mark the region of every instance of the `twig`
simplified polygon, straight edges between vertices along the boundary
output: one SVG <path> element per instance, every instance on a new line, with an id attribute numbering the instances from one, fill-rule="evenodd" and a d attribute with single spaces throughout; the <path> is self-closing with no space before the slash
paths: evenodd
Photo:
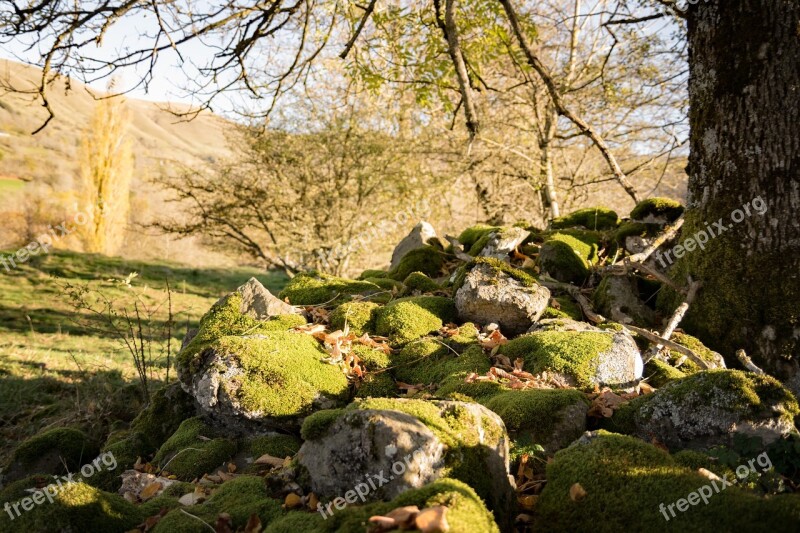
<path id="1" fill-rule="evenodd" d="M 637 254 L 632 255 L 625 259 L 624 262 L 634 262 L 643 263 L 663 244 L 674 238 L 684 223 L 684 218 L 682 214 L 677 220 L 658 237 L 643 251 Z"/>
<path id="2" fill-rule="evenodd" d="M 702 368 L 707 369 L 711 368 L 705 360 L 704 360 L 693 351 L 672 341 L 660 337 L 644 329 L 627 324 L 622 326 L 644 337 L 648 340 L 654 343 L 660 344 L 670 349 L 686 355 Z"/>
<path id="3" fill-rule="evenodd" d="M 743 349 L 740 349 L 735 352 L 736 357 L 746 369 L 757 374 L 764 374 L 763 370 L 754 364 L 750 358 Z"/>
<path id="4" fill-rule="evenodd" d="M 581 293 L 580 288 L 571 284 L 559 282 L 547 276 L 541 276 L 541 280 L 540 284 L 550 289 L 563 290 L 569 293 L 572 298 L 576 300 L 583 312 L 589 320 L 596 324 L 602 323 L 608 320 L 601 315 L 595 313 L 589 300 Z"/>
<path id="5" fill-rule="evenodd" d="M 682 294 L 687 294 L 687 289 L 681 286 L 664 274 L 644 263 L 628 260 L 621 263 L 609 265 L 602 272 L 614 275 L 624 275 L 628 273 L 629 269 L 634 269 L 649 275 L 678 292 Z"/>
<path id="6" fill-rule="evenodd" d="M 690 276 L 689 281 L 689 287 L 684 301 L 677 308 L 668 322 L 661 336 L 668 341 L 671 336 L 685 315 L 694 299 L 698 291 L 702 286 L 702 282 L 698 281 L 693 281 Z M 658 344 L 649 350 L 643 359 L 645 363 L 657 355 L 663 349 L 663 345 Z"/>
<path id="7" fill-rule="evenodd" d="M 350 51 L 363 30 L 367 22 L 374 10 L 377 0 L 371 0 L 368 6 L 366 7 L 365 12 L 360 21 L 353 35 L 346 44 L 344 49 L 339 57 L 342 59 L 346 59 Z"/>

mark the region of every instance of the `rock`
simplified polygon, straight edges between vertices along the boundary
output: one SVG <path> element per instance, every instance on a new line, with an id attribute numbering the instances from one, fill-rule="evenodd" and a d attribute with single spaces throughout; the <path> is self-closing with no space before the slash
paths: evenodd
<path id="1" fill-rule="evenodd" d="M 609 275 L 604 278 L 598 286 L 593 296 L 593 301 L 598 312 L 618 323 L 625 324 L 632 324 L 644 327 L 653 325 L 656 321 L 656 312 L 647 306 L 640 298 L 635 277 Z"/>
<path id="2" fill-rule="evenodd" d="M 478 255 L 482 257 L 491 257 L 509 262 L 509 255 L 526 239 L 530 236 L 530 232 L 522 228 L 516 227 L 502 229 L 492 233 L 484 246 Z"/>
<path id="3" fill-rule="evenodd" d="M 655 439 L 672 449 L 695 448 L 708 448 L 718 445 L 731 446 L 736 435 L 759 436 L 766 445 L 794 431 L 794 418 L 800 411 L 797 401 L 790 392 L 772 377 L 734 370 L 700 371 L 688 377 L 672 381 L 654 393 L 634 399 L 616 412 L 609 427 L 648 440 Z"/>
<path id="4" fill-rule="evenodd" d="M 559 281 L 581 284 L 589 274 L 590 268 L 597 260 L 597 244 L 585 242 L 571 235 L 557 233 L 549 236 L 547 240 L 542 244 L 539 255 L 539 263 L 542 270 Z"/>
<path id="5" fill-rule="evenodd" d="M 524 370 L 536 374 L 544 372 L 559 374 L 576 387 L 590 388 L 596 385 L 620 388 L 631 388 L 642 376 L 643 364 L 640 352 L 633 338 L 625 331 L 606 331 L 595 328 L 590 330 L 540 331 L 519 337 L 500 347 L 500 352 L 511 359 L 522 358 L 525 362 Z"/>
<path id="6" fill-rule="evenodd" d="M 568 318 L 554 318 L 552 319 L 541 319 L 528 330 L 528 333 L 533 333 L 539 331 L 602 331 L 601 329 L 594 326 L 589 323 Z"/>
<path id="7" fill-rule="evenodd" d="M 130 502 L 146 501 L 162 495 L 167 488 L 179 482 L 178 481 L 155 475 L 136 471 L 137 470 L 128 470 L 123 472 L 121 476 L 122 480 L 121 486 L 118 493 Z"/>
<path id="8" fill-rule="evenodd" d="M 476 260 L 474 265 L 466 272 L 463 282 L 455 294 L 455 304 L 461 321 L 470 321 L 481 325 L 494 322 L 500 325 L 502 332 L 508 337 L 524 333 L 539 318 L 547 307 L 550 299 L 550 291 L 537 283 L 533 278 L 522 271 L 508 266 L 496 259 L 483 258 Z"/>
<path id="9" fill-rule="evenodd" d="M 667 198 L 662 198 L 658 197 L 644 200 L 637 204 L 630 214 L 631 220 L 643 223 L 665 225 L 675 221 L 683 214 L 684 208 L 678 201 Z"/>
<path id="10" fill-rule="evenodd" d="M 401 240 L 394 250 L 391 259 L 390 270 L 396 269 L 405 255 L 411 251 L 426 246 L 430 240 L 437 237 L 436 233 L 432 225 L 425 221 L 420 221 L 411 231 L 408 235 Z"/>
<path id="11" fill-rule="evenodd" d="M 184 421 L 178 429 L 161 447 L 153 460 L 163 471 L 176 476 L 178 480 L 189 481 L 201 477 L 205 474 L 212 474 L 237 452 L 237 446 L 234 441 L 218 436 L 217 432 L 205 423 L 201 417 L 195 417 Z"/>
<path id="12" fill-rule="evenodd" d="M 24 441 L 14 450 L 9 464 L 4 469 L 4 483 L 16 481 L 32 474 L 62 474 L 79 471 L 82 465 L 96 456 L 97 448 L 85 433 L 73 428 L 54 428 L 34 436 Z"/>
<path id="13" fill-rule="evenodd" d="M 619 219 L 617 213 L 610 209 L 602 207 L 593 207 L 580 209 L 569 214 L 555 219 L 551 223 L 551 228 L 558 229 L 578 227 L 582 227 L 591 230 L 602 230 L 613 229 L 618 225 Z"/>
<path id="14" fill-rule="evenodd" d="M 279 294 L 280 299 L 287 299 L 294 305 L 302 306 L 339 303 L 350 300 L 355 296 L 367 297 L 381 292 L 385 290 L 373 283 L 361 280 L 352 280 L 315 272 L 310 272 L 299 274 L 292 278 L 286 286 Z"/>
<path id="15" fill-rule="evenodd" d="M 300 313 L 301 311 L 274 296 L 256 278 L 252 278 L 236 290 L 241 296 L 240 312 L 245 315 L 257 320 L 266 320 L 276 316 L 296 313 Z"/>
<path id="16" fill-rule="evenodd" d="M 298 455 L 298 462 L 308 470 L 312 490 L 324 500 L 342 496 L 349 491 L 363 489 L 365 502 L 390 499 L 410 489 L 422 487 L 445 476 L 461 480 L 471 486 L 496 511 L 509 511 L 514 502 L 513 486 L 508 474 L 509 461 L 508 438 L 502 420 L 493 412 L 478 404 L 461 402 L 396 399 L 359 399 L 343 410 L 315 413 L 304 422 L 302 436 L 306 440 Z M 374 479 L 382 475 L 386 480 Z M 374 488 L 367 483 L 374 481 Z"/>
<path id="17" fill-rule="evenodd" d="M 445 324 L 454 322 L 456 318 L 456 309 L 452 299 L 438 296 L 419 296 L 396 299 L 376 312 L 375 329 L 378 335 L 389 337 L 391 344 L 402 345 L 422 337 L 441 328 Z"/>

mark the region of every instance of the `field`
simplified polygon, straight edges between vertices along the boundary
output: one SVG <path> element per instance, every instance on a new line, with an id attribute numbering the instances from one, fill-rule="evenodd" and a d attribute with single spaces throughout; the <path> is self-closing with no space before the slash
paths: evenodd
<path id="1" fill-rule="evenodd" d="M 9 453 L 19 441 L 52 426 L 76 425 L 100 439 L 115 424 L 125 423 L 140 409 L 139 387 L 140 383 L 132 357 L 120 338 L 110 332 L 103 318 L 75 306 L 68 293 L 107 298 L 118 312 L 135 312 L 133 302 L 138 301 L 141 314 L 153 315 L 146 322 L 145 338 L 152 337 L 147 356 L 153 363 L 148 375 L 153 387 L 166 378 L 167 324 L 171 312 L 165 285 L 170 284 L 173 323 L 169 344 L 173 357 L 187 329 L 195 326 L 202 315 L 219 297 L 231 291 L 254 275 L 273 292 L 279 292 L 286 280 L 282 274 L 265 272 L 249 268 L 223 269 L 198 269 L 167 262 L 138 262 L 102 256 L 53 251 L 50 255 L 38 256 L 16 269 L 6 270 L 0 262 L 0 424 L 0 463 L 6 461 Z M 137 273 L 127 285 L 124 280 L 132 273 Z"/>

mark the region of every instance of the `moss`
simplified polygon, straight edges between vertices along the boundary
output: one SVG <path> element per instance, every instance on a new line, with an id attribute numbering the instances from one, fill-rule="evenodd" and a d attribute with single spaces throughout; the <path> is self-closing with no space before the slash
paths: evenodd
<path id="1" fill-rule="evenodd" d="M 182 389 L 180 384 L 176 382 L 158 389 L 151 395 L 149 405 L 134 419 L 130 427 L 131 431 L 140 433 L 144 438 L 147 445 L 146 453 L 155 452 L 177 429 L 184 420 L 196 416 L 194 399 Z"/>
<path id="2" fill-rule="evenodd" d="M 357 279 L 361 280 L 365 280 L 369 278 L 389 278 L 389 273 L 384 270 L 371 269 L 367 269 L 362 272 Z"/>
<path id="3" fill-rule="evenodd" d="M 519 357 L 524 358 L 526 371 L 536 374 L 544 371 L 561 373 L 573 378 L 579 387 L 589 387 L 593 385 L 592 379 L 596 370 L 599 355 L 609 350 L 613 343 L 613 335 L 605 332 L 545 331 L 522 336 L 510 341 L 500 348 L 500 353 L 509 357 L 512 361 Z"/>
<path id="4" fill-rule="evenodd" d="M 215 432 L 204 423 L 200 417 L 196 417 L 184 421 L 173 436 L 169 438 L 159 450 L 153 461 L 166 471 L 177 476 L 179 480 L 190 481 L 212 471 L 236 454 L 237 446 L 235 442 L 224 438 L 213 438 Z"/>
<path id="5" fill-rule="evenodd" d="M 335 330 L 343 330 L 346 323 L 353 333 L 360 336 L 366 333 L 374 333 L 377 311 L 381 308 L 378 304 L 371 302 L 348 302 L 337 307 L 330 315 L 330 325 Z"/>
<path id="6" fill-rule="evenodd" d="M 474 344 L 460 353 L 438 341 L 422 339 L 408 344 L 394 357 L 395 375 L 400 381 L 413 384 L 437 385 L 450 378 L 455 378 L 463 380 L 468 373 L 475 372 L 479 374 L 485 374 L 491 368 L 491 362 L 480 346 Z"/>
<path id="7" fill-rule="evenodd" d="M 542 270 L 547 272 L 555 278 L 561 281 L 580 283 L 589 275 L 589 268 L 597 261 L 597 246 L 588 244 L 573 237 L 562 233 L 557 233 L 549 236 L 548 240 L 543 243 L 539 257 Z"/>
<path id="8" fill-rule="evenodd" d="M 134 465 L 139 458 L 146 461 L 158 448 L 151 448 L 150 441 L 144 433 L 137 431 L 123 430 L 110 435 L 102 453 L 112 453 L 117 463 L 117 469 L 103 469 L 85 481 L 91 485 L 104 490 L 117 491 L 121 484 L 120 474 Z"/>
<path id="9" fill-rule="evenodd" d="M 698 339 L 688 334 L 675 332 L 672 336 L 671 340 L 693 351 L 704 360 L 710 363 L 717 364 L 717 358 L 713 351 L 708 348 Z M 681 371 L 685 374 L 692 374 L 704 370 L 693 361 L 687 358 L 681 366 Z M 682 354 L 676 353 L 671 353 L 670 361 L 676 361 L 682 357 Z"/>
<path id="10" fill-rule="evenodd" d="M 592 230 L 598 230 L 613 229 L 618 225 L 619 219 L 617 213 L 610 209 L 601 207 L 588 208 L 580 209 L 569 214 L 555 219 L 551 223 L 551 228 L 557 229 L 574 227 L 579 226 Z"/>
<path id="11" fill-rule="evenodd" d="M 414 272 L 420 272 L 431 277 L 437 277 L 442 269 L 444 262 L 444 257 L 443 252 L 432 246 L 425 246 L 410 251 L 403 257 L 397 267 L 390 272 L 390 277 L 401 282 Z"/>
<path id="12" fill-rule="evenodd" d="M 263 531 L 263 533 L 310 533 L 332 531 L 327 528 L 327 524 L 319 513 L 315 512 L 313 513 L 302 511 L 293 511 L 271 523 Z"/>
<path id="13" fill-rule="evenodd" d="M 765 499 L 735 487 L 729 487 L 707 499 L 707 504 L 691 506 L 683 513 L 678 511 L 666 521 L 660 509 L 669 505 L 710 484 L 709 480 L 696 472 L 681 466 L 665 452 L 638 439 L 603 432 L 587 444 L 577 444 L 557 453 L 547 467 L 548 482 L 537 503 L 535 520 L 546 525 L 549 531 L 596 531 L 649 530 L 674 527 L 682 531 L 701 532 L 717 530 L 790 531 L 800 518 L 800 508 L 796 495 L 782 496 Z M 570 489 L 577 482 L 587 492 L 585 497 L 577 501 L 570 498 Z"/>
<path id="14" fill-rule="evenodd" d="M 453 284 L 453 290 L 456 291 L 462 286 L 467 275 L 470 270 L 477 265 L 487 265 L 491 267 L 494 272 L 501 273 L 507 275 L 521 284 L 526 287 L 532 287 L 537 285 L 536 279 L 531 275 L 521 269 L 515 268 L 501 260 L 495 258 L 485 257 L 478 257 L 469 263 L 459 268 L 456 278 Z"/>
<path id="15" fill-rule="evenodd" d="M 139 509 L 119 496 L 105 492 L 81 482 L 62 484 L 62 489 L 56 493 L 51 504 L 46 498 L 43 504 L 35 505 L 28 511 L 24 511 L 22 507 L 18 507 L 21 514 L 12 521 L 6 511 L 0 514 L 0 531 L 62 532 L 67 531 L 127 531 L 132 529 L 145 518 Z M 9 487 L 0 494 L 0 500 L 14 504 L 33 495 L 29 493 L 14 493 L 18 487 Z M 41 481 L 26 485 L 26 489 L 44 485 Z M 35 478 L 24 481 L 35 482 Z M 53 481 L 51 477 L 46 483 Z"/>
<path id="16" fill-rule="evenodd" d="M 292 278 L 284 289 L 278 296 L 282 299 L 288 299 L 292 305 L 317 305 L 345 301 L 356 295 L 368 295 L 380 292 L 382 289 L 376 285 L 366 281 L 350 280 L 316 272 L 300 273 Z"/>
<path id="17" fill-rule="evenodd" d="M 672 222 L 681 216 L 684 212 L 684 208 L 678 201 L 668 198 L 659 197 L 643 200 L 637 204 L 630 214 L 630 218 L 634 220 L 642 220 L 650 216 L 659 217 L 663 216 L 670 222 Z"/>
<path id="18" fill-rule="evenodd" d="M 387 278 L 368 278 L 363 281 L 372 283 L 376 285 L 385 291 L 393 291 L 396 289 L 399 293 L 403 288 L 403 284 L 399 281 L 393 279 Z M 380 300 L 380 298 L 374 298 L 376 302 Z"/>
<path id="19" fill-rule="evenodd" d="M 243 373 L 234 379 L 223 381 L 220 386 L 225 388 L 225 393 L 237 400 L 242 408 L 251 412 L 258 412 L 267 417 L 278 419 L 291 418 L 307 414 L 321 394 L 331 400 L 346 400 L 348 393 L 348 383 L 345 375 L 335 366 L 322 362 L 327 355 L 320 346 L 318 341 L 307 334 L 291 332 L 278 331 L 263 334 L 256 337 L 241 337 L 229 336 L 218 339 L 209 345 L 219 356 L 233 358 Z"/>
<path id="20" fill-rule="evenodd" d="M 441 289 L 441 286 L 422 272 L 412 272 L 403 282 L 405 290 L 409 295 L 417 291 L 420 293 L 427 293 L 436 291 Z"/>
<path id="21" fill-rule="evenodd" d="M 524 432 L 533 434 L 533 441 L 543 443 L 550 435 L 559 419 L 560 412 L 567 407 L 583 402 L 588 406 L 588 402 L 584 394 L 574 389 L 530 389 L 528 390 L 513 390 L 503 392 L 494 396 L 485 402 L 485 406 L 499 415 L 503 420 L 509 432 L 514 436 L 519 437 L 519 433 Z"/>
<path id="22" fill-rule="evenodd" d="M 465 250 L 469 250 L 481 239 L 500 228 L 496 226 L 492 226 L 483 224 L 478 224 L 462 231 L 462 233 L 458 236 L 458 240 L 463 246 Z"/>
<path id="23" fill-rule="evenodd" d="M 660 388 L 664 386 L 668 383 L 677 379 L 680 379 L 686 376 L 682 371 L 663 361 L 653 357 L 645 366 L 643 375 L 653 387 Z"/>
<path id="24" fill-rule="evenodd" d="M 266 454 L 276 457 L 294 456 L 299 450 L 302 443 L 298 438 L 292 435 L 280 434 L 267 435 L 249 438 L 243 443 L 242 448 L 255 459 Z"/>
<path id="25" fill-rule="evenodd" d="M 559 304 L 559 309 L 552 307 L 547 307 L 541 318 L 543 319 L 552 318 L 568 318 L 579 321 L 583 321 L 583 314 L 579 305 L 569 296 L 563 296 L 554 298 Z"/>
<path id="26" fill-rule="evenodd" d="M 19 469 L 34 473 L 50 473 L 55 474 L 78 470 L 84 463 L 92 460 L 97 454 L 98 450 L 96 446 L 91 443 L 87 435 L 78 429 L 70 428 L 56 428 L 44 432 L 30 438 L 19 445 L 12 455 L 11 464 L 13 470 Z M 37 471 L 38 468 L 47 468 L 44 463 L 51 463 L 49 470 L 55 467 L 56 471 Z"/>
<path id="27" fill-rule="evenodd" d="M 263 478 L 253 476 L 240 476 L 221 485 L 206 502 L 188 508 L 183 512 L 176 510 L 172 511 L 163 517 L 153 531 L 157 533 L 190 532 L 202 531 L 205 527 L 202 523 L 215 524 L 218 516 L 223 513 L 229 514 L 234 530 L 243 530 L 251 515 L 257 514 L 263 526 L 269 524 L 282 515 L 281 502 L 269 498 Z M 187 516 L 186 511 L 195 517 Z"/>
<path id="28" fill-rule="evenodd" d="M 301 436 L 303 440 L 316 440 L 324 436 L 330 427 L 338 418 L 342 413 L 344 409 L 332 409 L 328 410 L 317 411 L 304 419 L 301 431 Z"/>
<path id="29" fill-rule="evenodd" d="M 376 323 L 376 332 L 380 335 L 389 337 L 393 344 L 401 345 L 421 337 L 431 332 L 439 329 L 446 323 L 454 322 L 456 318 L 455 304 L 452 299 L 433 296 L 421 296 L 398 299 L 388 304 L 379 312 Z"/>
<path id="30" fill-rule="evenodd" d="M 376 373 L 368 373 L 360 384 L 355 395 L 358 398 L 381 397 L 396 397 L 398 392 L 397 384 L 388 372 L 380 372 Z"/>
<path id="31" fill-rule="evenodd" d="M 653 237 L 657 235 L 662 231 L 662 227 L 658 224 L 648 223 L 644 223 L 633 221 L 626 221 L 622 223 L 614 234 L 614 240 L 620 244 L 624 244 L 626 238 L 635 236 L 646 237 Z"/>

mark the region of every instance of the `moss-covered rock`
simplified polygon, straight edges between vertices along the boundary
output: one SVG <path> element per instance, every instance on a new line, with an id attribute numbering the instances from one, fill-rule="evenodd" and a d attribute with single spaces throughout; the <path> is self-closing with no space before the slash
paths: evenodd
<path id="1" fill-rule="evenodd" d="M 733 370 L 714 370 L 700 372 L 669 383 L 654 393 L 634 399 L 617 410 L 608 427 L 646 439 L 656 438 L 671 449 L 704 448 L 716 445 L 730 445 L 737 434 L 760 437 L 767 444 L 794 431 L 794 418 L 800 411 L 797 401 L 791 393 L 772 377 Z"/>
<path id="2" fill-rule="evenodd" d="M 374 472 L 388 472 L 398 460 L 403 464 L 403 455 L 413 457 L 396 477 L 367 496 L 372 499 L 389 497 L 445 476 L 459 479 L 472 487 L 498 512 L 509 512 L 513 497 L 506 477 L 508 466 L 508 441 L 502 421 L 496 414 L 476 404 L 458 402 L 374 398 L 354 401 L 350 406 L 331 415 L 317 413 L 307 419 L 303 429 L 304 436 L 316 436 L 305 442 L 298 457 L 300 463 L 309 470 L 314 491 L 325 498 L 337 496 Z"/>
<path id="3" fill-rule="evenodd" d="M 593 295 L 593 302 L 596 310 L 603 315 L 619 323 L 631 323 L 643 327 L 652 326 L 656 320 L 655 311 L 646 305 L 640 297 L 637 285 L 637 278 L 633 276 L 625 276 L 607 275 L 598 285 Z"/>
<path id="4" fill-rule="evenodd" d="M 630 214 L 630 219 L 638 221 L 649 221 L 654 220 L 668 222 L 673 222 L 683 214 L 684 208 L 678 201 L 668 198 L 658 197 L 644 200 L 637 204 Z"/>
<path id="5" fill-rule="evenodd" d="M 363 281 L 373 283 L 385 291 L 390 293 L 395 292 L 401 292 L 403 289 L 403 283 L 399 281 L 389 278 L 382 277 L 380 278 L 368 278 Z M 382 302 L 388 300 L 383 294 L 378 294 L 371 297 L 371 301 Z"/>
<path id="6" fill-rule="evenodd" d="M 124 532 L 132 529 L 145 518 L 140 510 L 119 496 L 105 492 L 82 482 L 68 483 L 64 482 L 60 488 L 55 484 L 45 492 L 28 493 L 28 489 L 42 488 L 54 481 L 50 476 L 42 478 L 28 478 L 0 492 L 0 501 L 9 503 L 13 520 L 7 511 L 0 514 L 0 531 L 7 532 L 25 531 L 46 533 L 50 532 L 57 533 L 72 531 Z M 18 516 L 14 509 L 14 505 L 19 512 Z"/>
<path id="7" fill-rule="evenodd" d="M 379 335 L 389 337 L 392 343 L 396 345 L 402 345 L 422 337 L 433 331 L 440 329 L 444 324 L 456 321 L 456 313 L 454 301 L 448 298 L 432 296 L 420 296 L 397 299 L 388 304 L 379 311 L 376 323 L 376 331 Z"/>
<path id="8" fill-rule="evenodd" d="M 644 377 L 653 387 L 660 388 L 672 381 L 686 377 L 685 373 L 666 362 L 656 358 L 653 358 L 645 364 Z"/>
<path id="9" fill-rule="evenodd" d="M 547 467 L 548 482 L 537 503 L 535 517 L 537 523 L 547 524 L 548 531 L 578 531 L 667 530 L 701 532 L 720 530 L 775 531 L 791 531 L 800 518 L 800 499 L 795 495 L 781 496 L 765 499 L 736 487 L 729 487 L 719 491 L 720 483 L 712 484 L 708 478 L 680 465 L 663 450 L 634 438 L 602 432 L 587 444 L 576 444 L 557 453 Z M 685 500 L 705 486 L 712 490 L 705 500 L 699 498 Z M 570 489 L 578 483 L 587 494 L 582 498 L 572 498 Z M 680 512 L 675 505 L 681 499 L 685 512 Z"/>
<path id="10" fill-rule="evenodd" d="M 414 272 L 408 275 L 403 282 L 406 294 L 421 294 L 434 292 L 441 289 L 441 286 L 422 272 Z"/>
<path id="11" fill-rule="evenodd" d="M 367 269 L 360 274 L 357 279 L 360 280 L 365 280 L 369 278 L 388 278 L 390 273 L 384 270 L 371 269 Z"/>
<path id="12" fill-rule="evenodd" d="M 454 379 L 462 380 L 470 373 L 484 374 L 491 368 L 491 361 L 479 345 L 474 344 L 462 352 L 458 352 L 448 345 L 432 340 L 423 339 L 417 342 L 408 343 L 394 358 L 395 368 L 394 373 L 398 380 L 406 383 L 438 386 L 447 380 Z"/>
<path id="13" fill-rule="evenodd" d="M 276 457 L 294 456 L 299 449 L 302 443 L 298 438 L 292 435 L 284 434 L 269 434 L 260 436 L 246 438 L 240 445 L 240 449 L 251 457 L 256 459 L 266 454 Z"/>
<path id="14" fill-rule="evenodd" d="M 583 282 L 589 274 L 590 268 L 597 260 L 597 246 L 588 244 L 572 236 L 562 233 L 557 233 L 549 236 L 542 246 L 539 255 L 540 268 L 559 281 L 579 283 Z"/>
<path id="15" fill-rule="evenodd" d="M 299 273 L 293 277 L 279 295 L 280 299 L 288 299 L 292 305 L 317 305 L 345 301 L 356 295 L 367 296 L 384 290 L 372 283 L 366 281 L 350 280 L 316 272 Z"/>
<path id="16" fill-rule="evenodd" d="M 676 332 L 671 336 L 670 340 L 690 349 L 713 368 L 718 367 L 723 358 L 721 355 L 705 346 L 699 339 L 684 333 Z M 683 361 L 680 368 L 683 373 L 689 375 L 704 370 L 695 362 L 688 358 Z M 673 351 L 670 356 L 670 362 L 675 362 L 679 359 L 683 358 L 682 354 Z"/>
<path id="17" fill-rule="evenodd" d="M 619 222 L 619 218 L 616 212 L 610 209 L 602 207 L 587 208 L 580 209 L 569 214 L 555 219 L 551 223 L 551 228 L 556 229 L 579 227 L 583 227 L 590 230 L 604 230 L 616 228 Z"/>
<path id="18" fill-rule="evenodd" d="M 500 352 L 511 359 L 522 358 L 525 362 L 525 370 L 533 373 L 554 372 L 563 375 L 579 387 L 592 387 L 596 384 L 620 387 L 627 387 L 642 375 L 641 357 L 633 340 L 625 333 L 597 331 L 542 331 L 519 337 L 500 347 Z"/>
<path id="19" fill-rule="evenodd" d="M 579 305 L 569 296 L 558 296 L 551 299 L 551 304 L 554 299 L 558 304 L 558 309 L 552 305 L 548 306 L 540 318 L 542 319 L 561 318 L 566 318 L 578 321 L 583 320 L 583 314 Z"/>
<path id="20" fill-rule="evenodd" d="M 465 250 L 469 251 L 478 241 L 499 229 L 500 227 L 483 224 L 478 224 L 462 231 L 462 233 L 458 236 L 458 240 L 463 246 Z"/>
<path id="21" fill-rule="evenodd" d="M 335 330 L 343 330 L 346 324 L 353 333 L 360 336 L 366 333 L 374 334 L 377 315 L 380 306 L 373 302 L 348 302 L 337 307 L 330 315 L 330 326 Z"/>
<path id="22" fill-rule="evenodd" d="M 222 513 L 229 514 L 234 531 L 243 530 L 251 515 L 257 515 L 263 526 L 267 526 L 284 514 L 279 501 L 270 499 L 263 479 L 256 476 L 240 476 L 221 485 L 204 503 L 181 510 L 173 510 L 160 519 L 153 533 L 183 533 L 198 532 L 208 528 L 202 524 L 216 524 L 217 518 Z"/>
<path id="23" fill-rule="evenodd" d="M 14 451 L 5 474 L 7 481 L 13 481 L 27 477 L 34 473 L 43 474 L 63 474 L 79 470 L 82 465 L 92 460 L 97 454 L 98 448 L 83 431 L 73 428 L 55 428 L 36 435 L 21 443 Z"/>
<path id="24" fill-rule="evenodd" d="M 184 421 L 178 429 L 161 447 L 154 458 L 154 462 L 165 471 L 174 475 L 179 479 L 185 481 L 191 481 L 207 473 L 213 473 L 214 469 L 220 467 L 237 452 L 237 445 L 235 441 L 215 436 L 216 432 L 199 417 L 195 417 Z"/>
<path id="25" fill-rule="evenodd" d="M 430 277 L 438 277 L 444 263 L 444 255 L 442 251 L 435 247 L 431 246 L 425 246 L 410 251 L 404 255 L 397 267 L 390 272 L 390 277 L 401 282 L 414 272 L 420 272 Z"/>

